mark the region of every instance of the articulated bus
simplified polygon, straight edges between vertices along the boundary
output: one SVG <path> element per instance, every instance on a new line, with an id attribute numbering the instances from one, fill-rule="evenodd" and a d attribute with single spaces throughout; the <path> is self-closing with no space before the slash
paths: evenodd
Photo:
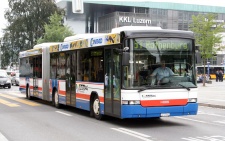
<path id="1" fill-rule="evenodd" d="M 205 64 L 205 74 L 208 74 L 208 68 L 209 70 L 209 79 L 216 79 L 216 73 L 217 69 L 219 72 L 221 69 L 224 75 L 223 74 L 223 78 L 225 78 L 225 76 L 224 71 L 225 73 L 225 66 L 219 65 L 209 65 L 209 69 L 207 64 L 206 66 Z M 197 74 L 199 75 L 204 74 L 204 66 L 203 65 L 201 66 L 196 66 L 197 68 Z"/>
<path id="2" fill-rule="evenodd" d="M 35 97 L 51 102 L 58 108 L 62 105 L 66 105 L 89 111 L 91 116 L 100 119 L 105 115 L 123 119 L 130 118 L 147 118 L 192 115 L 196 115 L 198 110 L 196 77 L 194 36 L 192 32 L 188 31 L 182 31 L 144 28 L 140 29 L 132 27 L 128 30 L 126 26 L 115 30 L 111 33 L 99 34 L 83 34 L 65 38 L 64 42 L 60 43 L 45 43 L 34 46 L 31 50 L 20 52 L 20 91 L 26 94 L 27 99 Z M 160 64 L 163 59 L 167 66 L 173 70 L 174 75 L 169 77 L 165 77 L 163 83 L 157 83 L 157 78 L 150 75 Z"/>

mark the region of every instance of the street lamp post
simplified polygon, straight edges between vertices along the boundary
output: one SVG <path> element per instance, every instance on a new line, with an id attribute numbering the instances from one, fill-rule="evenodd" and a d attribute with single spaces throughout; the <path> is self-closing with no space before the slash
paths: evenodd
<path id="1" fill-rule="evenodd" d="M 207 69 L 208 75 L 207 73 L 208 77 L 209 79 L 210 77 L 209 73 L 210 74 L 209 70 L 210 72 L 209 66 L 210 62 L 207 62 L 208 68 Z"/>

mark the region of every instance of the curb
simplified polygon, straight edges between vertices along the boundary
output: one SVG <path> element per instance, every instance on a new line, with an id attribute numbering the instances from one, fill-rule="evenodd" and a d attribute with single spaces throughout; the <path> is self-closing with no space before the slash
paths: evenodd
<path id="1" fill-rule="evenodd" d="M 225 105 L 221 105 L 211 104 L 201 103 L 197 103 L 200 105 L 198 106 L 203 106 L 215 108 L 225 109 Z"/>

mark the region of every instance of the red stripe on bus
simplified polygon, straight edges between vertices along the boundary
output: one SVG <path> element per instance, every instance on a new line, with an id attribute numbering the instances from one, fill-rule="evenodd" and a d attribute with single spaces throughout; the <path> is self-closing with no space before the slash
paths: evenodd
<path id="1" fill-rule="evenodd" d="M 104 97 L 99 97 L 100 101 L 100 102 L 104 103 Z"/>
<path id="2" fill-rule="evenodd" d="M 66 91 L 60 90 L 58 90 L 58 93 L 62 95 L 66 95 Z"/>
<path id="3" fill-rule="evenodd" d="M 42 91 L 42 87 L 38 87 L 38 90 L 41 91 Z"/>
<path id="4" fill-rule="evenodd" d="M 80 99 L 90 100 L 90 95 L 84 94 L 76 93 L 76 98 L 82 98 Z"/>
<path id="5" fill-rule="evenodd" d="M 188 100 L 186 99 L 169 99 L 167 100 L 143 100 L 141 101 L 141 105 L 146 107 L 147 106 L 171 106 L 182 105 L 186 105 Z"/>
<path id="6" fill-rule="evenodd" d="M 84 99 L 90 101 L 90 95 L 86 94 L 84 94 L 76 93 L 76 98 Z M 99 96 L 100 102 L 104 102 L 104 97 Z"/>
<path id="7" fill-rule="evenodd" d="M 22 85 L 20 85 L 20 88 L 26 88 L 26 86 Z"/>

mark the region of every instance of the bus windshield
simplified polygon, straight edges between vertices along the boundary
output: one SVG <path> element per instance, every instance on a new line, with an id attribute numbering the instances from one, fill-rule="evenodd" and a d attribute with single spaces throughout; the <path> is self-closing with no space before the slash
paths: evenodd
<path id="1" fill-rule="evenodd" d="M 195 68 L 194 64 L 195 58 L 193 45 L 193 41 L 191 39 L 171 38 L 138 38 L 134 39 L 128 39 L 130 50 L 130 60 L 128 66 L 123 66 L 123 87 L 129 89 L 135 89 L 141 87 L 147 86 L 151 88 L 167 88 L 184 87 L 188 88 L 192 87 L 196 87 L 196 79 Z"/>

